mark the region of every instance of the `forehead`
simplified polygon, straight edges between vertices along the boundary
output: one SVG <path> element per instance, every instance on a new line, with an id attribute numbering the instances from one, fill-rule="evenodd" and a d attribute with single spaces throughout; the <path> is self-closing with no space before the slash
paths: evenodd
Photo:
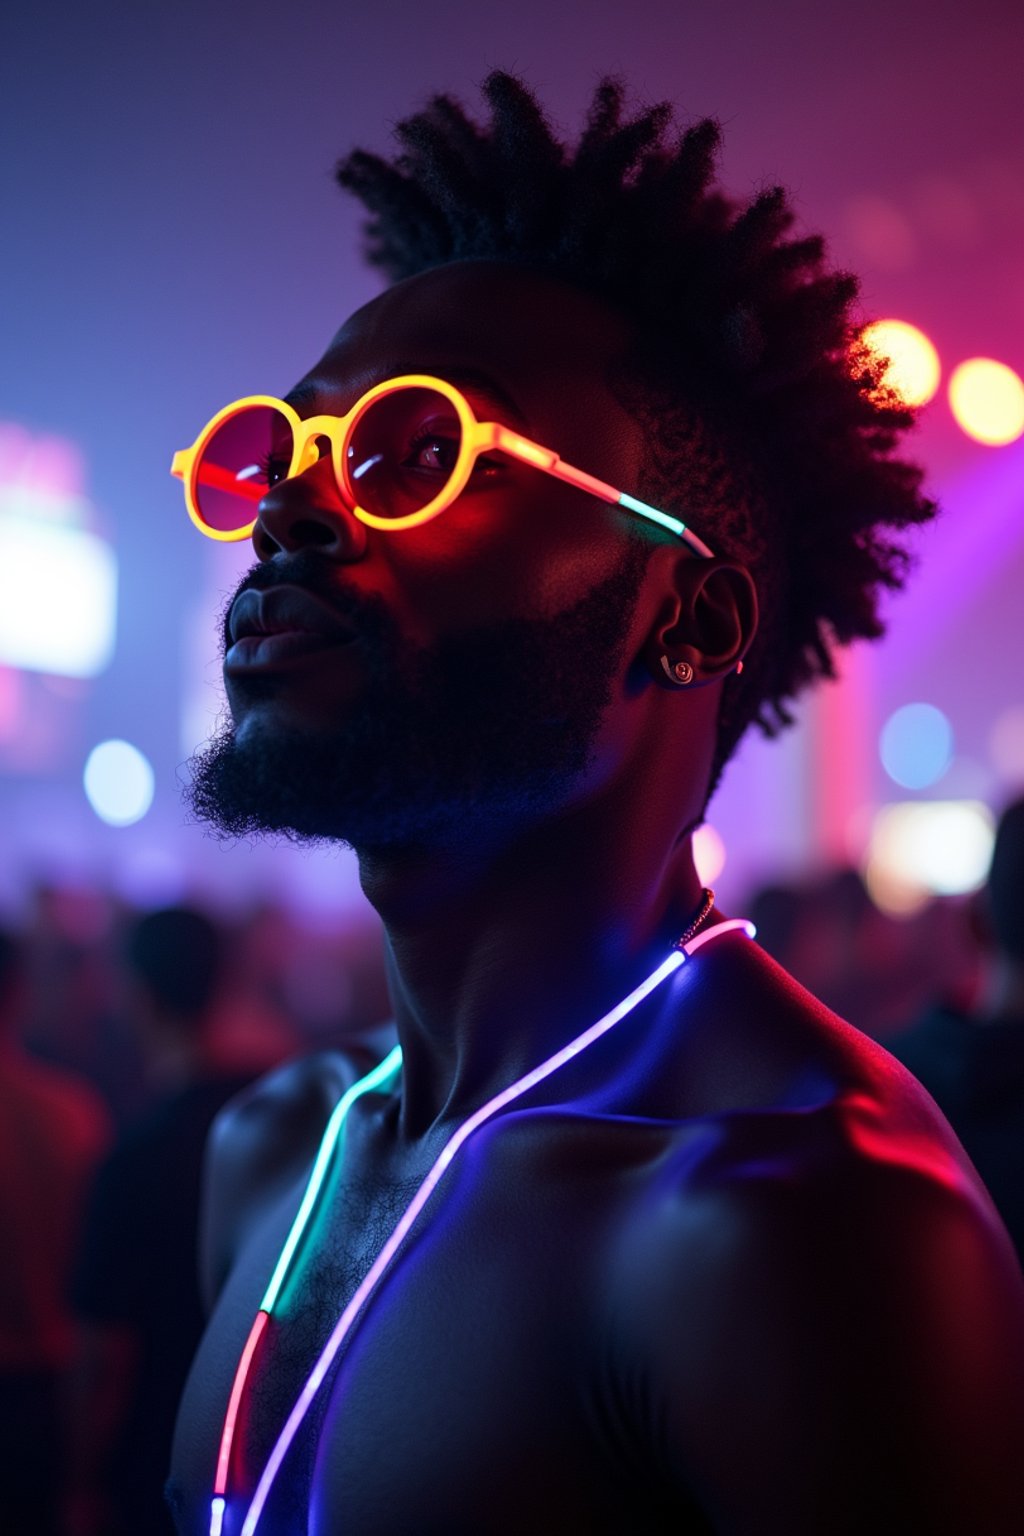
<path id="1" fill-rule="evenodd" d="M 420 371 L 491 379 L 518 408 L 522 426 L 539 438 L 555 435 L 552 445 L 567 459 L 571 452 L 632 457 L 639 440 L 637 426 L 617 400 L 612 385 L 615 368 L 628 352 L 633 333 L 626 319 L 603 301 L 557 278 L 497 262 L 468 261 L 450 264 L 398 283 L 351 315 L 307 379 L 324 399 L 321 408 L 348 406 L 370 385 L 403 372 Z M 592 473 L 601 473 L 598 462 L 585 464 Z"/>

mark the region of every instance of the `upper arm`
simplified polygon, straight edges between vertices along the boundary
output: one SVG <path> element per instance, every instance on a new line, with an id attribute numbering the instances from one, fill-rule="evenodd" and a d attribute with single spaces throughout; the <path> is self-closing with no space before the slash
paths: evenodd
<path id="1" fill-rule="evenodd" d="M 917 1167 L 855 1158 L 814 1174 L 760 1170 L 721 1189 L 678 1201 L 662 1222 L 660 1262 L 648 1269 L 645 1336 L 648 1385 L 662 1442 L 657 1452 L 702 1500 L 718 1530 L 731 1536 L 922 1530 L 933 1536 L 983 1529 L 988 1536 L 1024 1529 L 1024 1283 L 1003 1232 L 967 1184 Z"/>

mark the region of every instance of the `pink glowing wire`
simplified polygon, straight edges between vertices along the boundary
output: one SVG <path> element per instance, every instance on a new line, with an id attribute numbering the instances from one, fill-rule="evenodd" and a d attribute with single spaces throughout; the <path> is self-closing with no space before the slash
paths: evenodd
<path id="1" fill-rule="evenodd" d="M 744 919 L 733 919 L 714 926 L 674 952 L 638 987 L 607 1014 L 561 1050 L 488 1101 L 460 1126 L 451 1136 L 340 1317 L 313 1368 L 270 1454 L 241 1529 L 241 1536 L 253 1536 L 281 1464 L 345 1338 L 387 1270 L 408 1233 L 459 1149 L 478 1127 L 512 1101 L 535 1086 L 605 1034 L 683 964 L 701 945 L 730 931 L 741 930 L 752 939 L 755 926 Z"/>
<path id="2" fill-rule="evenodd" d="M 219 1496 L 226 1494 L 230 1456 L 241 1398 L 256 1348 L 263 1331 L 269 1320 L 269 1313 L 261 1308 L 256 1315 L 237 1367 L 223 1427 L 214 1485 L 214 1495 Z"/>

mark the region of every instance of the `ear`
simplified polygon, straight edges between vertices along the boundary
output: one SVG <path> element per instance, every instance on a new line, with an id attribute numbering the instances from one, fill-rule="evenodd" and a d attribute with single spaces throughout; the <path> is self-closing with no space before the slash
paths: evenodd
<path id="1" fill-rule="evenodd" d="M 667 656 L 669 666 L 686 661 L 693 669 L 692 687 L 714 682 L 737 670 L 753 639 L 758 625 L 758 604 L 755 584 L 749 571 L 742 565 L 722 559 L 703 559 L 681 554 L 675 557 L 666 575 L 672 580 L 645 648 L 645 658 L 654 678 L 670 687 L 661 658 Z"/>

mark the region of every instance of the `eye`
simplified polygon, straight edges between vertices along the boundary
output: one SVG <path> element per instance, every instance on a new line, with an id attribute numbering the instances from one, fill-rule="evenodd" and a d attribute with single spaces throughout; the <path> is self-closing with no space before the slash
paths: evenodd
<path id="1" fill-rule="evenodd" d="M 269 453 L 262 457 L 259 463 L 260 476 L 268 488 L 277 485 L 287 477 L 291 457 Z"/>
<path id="2" fill-rule="evenodd" d="M 458 459 L 459 441 L 457 436 L 450 436 L 439 430 L 425 429 L 414 437 L 403 460 L 403 467 L 450 475 Z"/>

